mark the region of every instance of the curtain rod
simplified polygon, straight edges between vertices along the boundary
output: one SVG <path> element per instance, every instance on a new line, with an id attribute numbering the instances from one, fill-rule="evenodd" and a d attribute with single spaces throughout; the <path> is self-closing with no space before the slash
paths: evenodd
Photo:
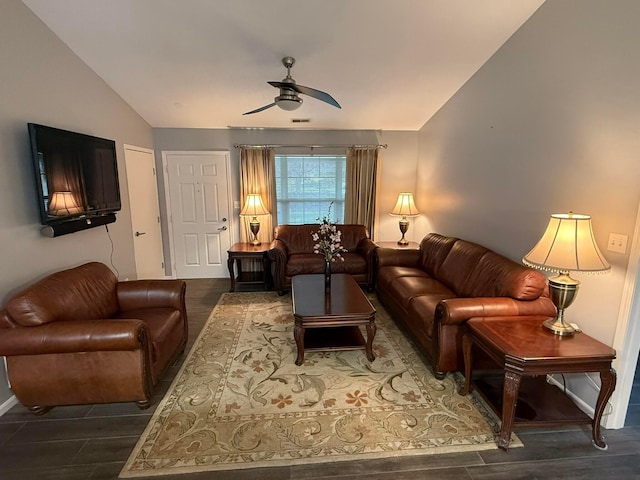
<path id="1" fill-rule="evenodd" d="M 267 148 L 336 148 L 374 148 L 378 149 L 382 148 L 386 149 L 388 144 L 364 145 L 321 145 L 299 144 L 291 144 L 287 145 L 281 144 L 267 144 L 263 145 L 243 144 L 234 144 L 234 148 L 246 148 L 250 149 Z"/>

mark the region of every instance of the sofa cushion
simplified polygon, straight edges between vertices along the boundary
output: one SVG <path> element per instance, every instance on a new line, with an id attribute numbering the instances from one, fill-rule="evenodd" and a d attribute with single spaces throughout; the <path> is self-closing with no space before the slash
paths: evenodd
<path id="1" fill-rule="evenodd" d="M 391 283 L 387 287 L 394 296 L 401 304 L 405 310 L 408 309 L 410 302 L 416 297 L 427 295 L 433 295 L 437 296 L 441 299 L 446 298 L 453 298 L 457 295 L 439 281 L 427 276 L 416 276 L 414 277 L 406 276 L 398 278 Z"/>
<path id="2" fill-rule="evenodd" d="M 318 230 L 318 225 L 308 224 L 303 225 L 279 225 L 276 229 L 274 238 L 281 240 L 286 246 L 288 255 L 294 255 L 312 253 L 315 242 L 313 241 L 312 234 Z"/>
<path id="3" fill-rule="evenodd" d="M 530 269 L 492 251 L 487 251 L 470 274 L 460 294 L 466 297 L 509 297 L 520 300 L 534 300 L 542 295 L 546 287 L 546 278 L 541 272 Z"/>
<path id="4" fill-rule="evenodd" d="M 337 227 L 341 234 L 341 243 L 348 251 L 352 251 L 356 250 L 363 239 L 369 238 L 369 234 L 366 227 L 364 225 L 354 224 L 338 224 Z"/>
<path id="5" fill-rule="evenodd" d="M 285 275 L 289 277 L 302 274 L 320 273 L 324 271 L 324 260 L 321 255 L 312 253 L 299 253 L 290 255 L 285 267 Z"/>
<path id="6" fill-rule="evenodd" d="M 118 303 L 116 295 L 117 277 L 105 264 L 93 262 L 75 268 L 55 273 L 35 283 L 22 292 L 15 296 L 7 303 L 6 308 L 13 320 L 21 326 L 35 326 L 57 321 L 68 320 L 110 318 L 118 311 Z"/>
<path id="7" fill-rule="evenodd" d="M 422 240 L 420 247 L 420 254 L 418 262 L 421 268 L 435 278 L 439 278 L 442 265 L 448 254 L 458 239 L 453 237 L 447 237 L 435 233 L 431 233 Z"/>
<path id="8" fill-rule="evenodd" d="M 471 274 L 477 266 L 483 256 L 488 250 L 481 246 L 474 243 L 462 240 L 456 240 L 456 241 L 446 256 L 439 269 L 439 275 L 436 277 L 445 284 L 459 296 L 468 296 L 464 293 L 470 291 L 469 283 Z"/>
<path id="9" fill-rule="evenodd" d="M 286 265 L 286 275 L 290 277 L 302 274 L 315 274 L 324 272 L 324 256 L 317 254 L 308 253 L 302 254 L 291 255 Z M 343 256 L 345 260 L 343 261 L 338 260 L 331 263 L 331 267 L 332 273 L 344 273 L 353 275 L 367 273 L 367 265 L 365 259 L 361 255 L 353 253 L 345 253 Z"/>
<path id="10" fill-rule="evenodd" d="M 386 287 L 399 278 L 404 277 L 430 277 L 425 271 L 417 268 L 400 266 L 387 266 L 379 269 L 377 275 L 377 283 L 381 286 Z"/>

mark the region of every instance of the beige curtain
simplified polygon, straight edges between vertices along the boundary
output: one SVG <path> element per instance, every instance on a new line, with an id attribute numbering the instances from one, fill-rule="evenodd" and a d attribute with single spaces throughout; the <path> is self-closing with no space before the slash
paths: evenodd
<path id="1" fill-rule="evenodd" d="M 347 151 L 346 166 L 345 223 L 362 224 L 367 227 L 372 238 L 374 237 L 375 209 L 378 162 L 378 148 L 349 148 Z"/>
<path id="2" fill-rule="evenodd" d="M 246 195 L 254 193 L 260 194 L 264 205 L 271 214 L 258 217 L 260 224 L 260 229 L 258 235 L 258 240 L 267 244 L 272 241 L 274 226 L 277 222 L 276 215 L 275 152 L 270 148 L 263 149 L 253 148 L 242 148 L 240 152 L 240 194 L 241 208 L 244 206 Z M 249 242 L 253 238 L 249 224 L 251 217 L 240 217 L 240 242 Z"/>

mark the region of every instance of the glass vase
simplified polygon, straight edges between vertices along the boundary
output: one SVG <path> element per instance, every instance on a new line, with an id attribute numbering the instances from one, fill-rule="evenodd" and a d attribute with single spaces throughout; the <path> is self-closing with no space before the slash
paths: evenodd
<path id="1" fill-rule="evenodd" d="M 325 293 L 329 293 L 331 288 L 331 263 L 329 259 L 325 259 L 324 270 L 324 283 Z"/>

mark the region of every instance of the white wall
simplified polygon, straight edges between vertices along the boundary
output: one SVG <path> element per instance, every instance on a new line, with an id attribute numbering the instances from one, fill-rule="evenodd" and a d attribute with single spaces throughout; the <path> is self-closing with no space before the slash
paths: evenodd
<path id="1" fill-rule="evenodd" d="M 3 273 L 0 277 L 0 306 L 14 292 L 46 274 L 68 267 L 95 260 L 111 265 L 111 243 L 103 227 L 92 229 L 55 238 L 45 238 L 40 233 L 40 223 L 34 176 L 30 155 L 27 122 L 34 122 L 116 140 L 123 209 L 117 215 L 117 222 L 108 226 L 113 242 L 113 263 L 122 277 L 135 277 L 135 268 L 124 164 L 123 143 L 152 148 L 152 133 L 150 127 L 117 95 L 74 54 L 19 0 L 0 0 L 0 172 L 0 261 Z M 12 395 L 6 381 L 4 368 L 0 366 L 0 406 Z"/>
<path id="2" fill-rule="evenodd" d="M 597 240 L 613 268 L 609 275 L 595 276 L 576 274 L 582 285 L 576 301 L 566 312 L 568 320 L 579 324 L 585 332 L 612 346 L 629 255 L 605 251 L 609 232 L 627 234 L 631 243 L 640 196 L 640 90 L 637 85 L 640 74 L 640 2 L 633 0 L 548 0 L 420 131 L 418 176 L 420 189 L 418 201 L 431 206 L 430 219 L 435 231 L 477 241 L 518 261 L 541 236 L 550 214 L 572 211 L 591 215 Z M 595 403 L 595 391 L 582 375 L 570 379 L 570 388 L 591 405 Z M 618 350 L 618 358 L 629 353 Z"/>

